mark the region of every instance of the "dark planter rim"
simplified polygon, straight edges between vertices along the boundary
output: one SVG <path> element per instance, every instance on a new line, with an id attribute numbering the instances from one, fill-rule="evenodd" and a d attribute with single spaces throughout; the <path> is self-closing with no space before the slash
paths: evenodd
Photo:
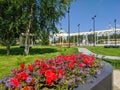
<path id="1" fill-rule="evenodd" d="M 109 89 L 103 89 L 106 90 L 112 90 L 112 75 L 113 69 L 111 65 L 109 63 L 105 62 L 101 62 L 103 65 L 104 63 L 104 67 L 101 71 L 101 74 L 97 75 L 96 74 L 94 80 L 93 77 L 89 77 L 86 81 L 85 84 L 81 85 L 83 84 L 78 85 L 78 86 L 73 88 L 73 90 L 104 90 L 99 88 L 104 85 L 100 84 L 103 83 L 105 82 L 105 84 L 107 84 L 106 81 L 108 77 L 109 79 L 108 80 L 108 84 L 110 84 L 105 86 L 109 86 L 104 88 L 111 88 Z"/>

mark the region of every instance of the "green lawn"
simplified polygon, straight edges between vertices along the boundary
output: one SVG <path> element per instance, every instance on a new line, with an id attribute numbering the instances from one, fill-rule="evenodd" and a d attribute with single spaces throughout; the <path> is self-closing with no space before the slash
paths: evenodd
<path id="1" fill-rule="evenodd" d="M 14 68 L 18 68 L 18 67 L 20 63 L 24 63 L 27 64 L 32 62 L 37 59 L 45 59 L 57 56 L 58 55 L 66 55 L 74 53 L 78 53 L 78 52 L 77 48 L 73 47 L 69 48 L 65 47 L 61 47 L 49 46 L 35 46 L 30 49 L 30 55 L 26 56 L 25 56 L 23 52 L 25 51 L 23 50 L 25 49 L 21 48 L 15 46 L 11 48 L 11 55 L 9 56 L 6 55 L 6 52 L 5 47 L 0 47 L 0 77 L 1 79 L 4 75 L 8 75 L 9 74 L 11 69 Z"/>
<path id="2" fill-rule="evenodd" d="M 95 46 L 97 47 L 89 46 L 84 46 L 84 47 L 97 54 L 100 54 L 112 56 L 120 56 L 120 48 L 105 48 L 102 46 Z"/>
<path id="3" fill-rule="evenodd" d="M 105 59 L 103 60 L 111 64 L 112 65 L 114 69 L 120 69 L 120 60 L 115 60 Z"/>

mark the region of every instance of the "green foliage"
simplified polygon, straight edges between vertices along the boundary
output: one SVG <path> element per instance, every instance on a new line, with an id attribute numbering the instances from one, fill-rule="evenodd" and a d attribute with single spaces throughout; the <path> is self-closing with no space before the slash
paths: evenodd
<path id="1" fill-rule="evenodd" d="M 19 38 L 20 32 L 21 34 L 24 30 L 25 32 L 26 22 L 27 24 L 25 17 L 26 19 L 25 15 L 26 16 L 23 12 L 24 12 L 23 5 L 24 7 L 24 1 L 22 0 L 19 1 L 15 0 L 9 0 L 11 1 L 3 0 L 5 1 L 0 1 L 0 37 L 1 35 L 0 39 L 0 43 L 1 43 L 7 47 L 7 53 L 9 56 L 10 50 L 10 46 L 13 45 L 14 41 L 15 43 L 16 38 Z"/>
<path id="2" fill-rule="evenodd" d="M 49 43 L 49 39 L 50 33 L 56 33 L 57 31 L 56 25 L 59 24 L 60 20 L 65 16 L 65 14 L 67 11 L 68 5 L 70 8 L 70 3 L 75 0 L 18 0 L 9 0 L 11 1 L 5 0 L 0 0 L 0 37 L 0 43 L 1 43 L 7 47 L 7 54 L 11 53 L 10 52 L 10 46 L 13 45 L 13 44 L 17 37 L 18 39 L 21 33 L 26 33 L 26 35 L 32 33 L 34 33 L 35 36 L 40 38 L 42 42 L 43 45 L 48 45 Z M 29 37 L 26 36 L 26 42 L 28 41 Z M 24 45 L 27 46 L 29 46 L 29 44 Z"/>
<path id="3" fill-rule="evenodd" d="M 74 1 L 72 0 L 42 0 L 38 1 L 39 5 L 38 6 L 39 10 L 38 8 L 38 15 L 39 13 L 38 18 L 39 18 L 38 22 L 40 27 L 39 28 L 41 41 L 42 45 L 47 45 L 49 44 L 47 39 L 49 38 L 50 34 L 50 33 L 54 33 L 53 34 L 57 32 L 57 30 L 56 25 L 59 24 L 60 20 L 64 17 L 66 12 L 67 12 L 67 8 L 69 4 L 70 6 L 70 2 Z"/>
<path id="4" fill-rule="evenodd" d="M 41 43 L 41 45 L 49 45 L 49 31 L 47 30 L 43 30 L 45 31 L 40 31 Z"/>

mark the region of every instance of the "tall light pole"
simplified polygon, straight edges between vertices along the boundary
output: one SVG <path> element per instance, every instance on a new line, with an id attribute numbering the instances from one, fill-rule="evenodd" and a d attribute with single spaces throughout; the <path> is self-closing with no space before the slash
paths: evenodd
<path id="1" fill-rule="evenodd" d="M 116 34 L 116 19 L 114 20 L 115 26 L 115 47 L 117 43 L 116 42 L 117 39 Z"/>
<path id="2" fill-rule="evenodd" d="M 70 6 L 68 6 L 68 46 L 70 49 Z"/>
<path id="3" fill-rule="evenodd" d="M 89 34 L 89 44 L 91 44 L 92 38 L 91 39 L 91 34 Z M 93 30 L 90 28 L 89 32 L 91 32 Z"/>
<path id="4" fill-rule="evenodd" d="M 93 34 L 94 40 L 93 39 L 94 42 L 93 44 L 94 48 L 96 44 L 96 40 L 95 29 L 95 19 L 96 15 L 95 14 L 92 18 L 93 22 L 93 28 L 94 36 Z"/>
<path id="5" fill-rule="evenodd" d="M 80 24 L 76 25 L 78 26 L 78 44 L 80 47 Z"/>

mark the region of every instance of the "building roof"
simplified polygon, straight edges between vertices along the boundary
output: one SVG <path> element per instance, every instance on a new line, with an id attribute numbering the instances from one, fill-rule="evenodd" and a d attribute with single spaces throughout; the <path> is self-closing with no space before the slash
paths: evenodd
<path id="1" fill-rule="evenodd" d="M 115 29 L 110 29 L 106 30 L 99 30 L 94 32 L 97 33 L 98 35 L 101 34 L 110 33 L 114 33 L 115 31 Z M 61 33 L 56 34 L 56 36 L 68 36 L 68 33 L 67 33 L 62 30 L 61 29 Z M 79 35 L 87 35 L 85 34 L 89 35 L 87 34 L 93 34 L 95 33 L 92 31 L 90 32 L 79 32 Z M 70 33 L 70 36 L 73 36 L 78 35 L 78 31 L 77 33 Z M 120 32 L 120 29 L 116 29 L 116 32 Z"/>

